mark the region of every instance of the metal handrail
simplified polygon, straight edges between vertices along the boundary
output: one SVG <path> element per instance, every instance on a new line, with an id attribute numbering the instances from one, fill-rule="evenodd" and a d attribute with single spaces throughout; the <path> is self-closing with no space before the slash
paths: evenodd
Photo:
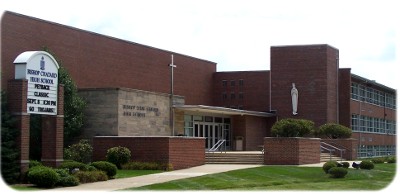
<path id="1" fill-rule="evenodd" d="M 340 151 L 341 162 L 342 160 L 343 162 L 343 151 L 347 150 L 345 149 L 341 149 L 327 143 L 323 142 L 322 141 L 320 147 L 329 151 L 330 151 L 330 158 L 331 160 L 332 151 L 336 150 Z M 322 144 L 323 144 L 328 147 L 329 147 L 333 149 L 329 149 L 327 148 L 322 146 Z"/>
<path id="2" fill-rule="evenodd" d="M 216 151 L 222 146 L 223 142 L 224 144 L 226 140 L 225 139 L 221 139 L 215 144 L 214 145 L 214 146 L 207 151 L 214 152 Z"/>

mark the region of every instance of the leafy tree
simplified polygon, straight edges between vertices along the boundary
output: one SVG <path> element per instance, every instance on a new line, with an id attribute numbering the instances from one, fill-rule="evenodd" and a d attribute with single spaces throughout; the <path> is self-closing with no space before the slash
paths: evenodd
<path id="1" fill-rule="evenodd" d="M 271 132 L 273 136 L 284 137 L 302 137 L 311 133 L 314 129 L 314 122 L 310 121 L 311 120 L 299 119 L 295 119 L 287 118 L 289 119 L 284 119 L 280 120 L 273 125 L 271 129 Z"/>
<path id="2" fill-rule="evenodd" d="M 86 103 L 83 98 L 78 95 L 78 91 L 76 85 L 70 76 L 67 70 L 62 66 L 62 61 L 57 58 L 55 54 L 50 51 L 47 47 L 44 47 L 44 51 L 50 53 L 56 60 L 60 67 L 58 75 L 59 83 L 64 85 L 64 147 L 70 144 L 73 139 L 81 134 L 81 128 L 84 123 L 84 114 L 83 112 L 86 107 Z"/>
<path id="3" fill-rule="evenodd" d="M 1 172 L 2 176 L 6 183 L 12 184 L 18 181 L 20 171 L 19 170 L 19 156 L 20 154 L 17 145 L 16 140 L 20 132 L 14 128 L 15 120 L 11 116 L 7 108 L 7 102 L 5 92 L 2 91 L 1 94 Z"/>

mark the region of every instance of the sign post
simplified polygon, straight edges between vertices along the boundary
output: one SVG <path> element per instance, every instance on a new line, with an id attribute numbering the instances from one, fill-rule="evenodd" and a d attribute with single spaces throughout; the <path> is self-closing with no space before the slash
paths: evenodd
<path id="1" fill-rule="evenodd" d="M 42 163 L 48 166 L 57 167 L 63 160 L 63 149 L 64 117 L 63 104 L 64 98 L 64 87 L 58 85 L 58 72 L 59 66 L 57 62 L 49 53 L 42 51 L 26 51 L 17 56 L 14 61 L 15 69 L 15 80 L 9 81 L 8 91 L 10 103 L 10 110 L 18 121 L 17 127 L 21 131 L 18 143 L 21 154 L 21 172 L 23 174 L 29 161 L 29 139 L 30 130 L 29 123 L 30 114 L 37 114 L 42 115 Z"/>

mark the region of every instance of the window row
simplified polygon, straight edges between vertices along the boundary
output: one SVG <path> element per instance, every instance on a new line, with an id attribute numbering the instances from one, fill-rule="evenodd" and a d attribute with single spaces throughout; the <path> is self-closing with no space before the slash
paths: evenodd
<path id="1" fill-rule="evenodd" d="M 383 118 L 377 118 L 360 115 L 354 114 L 352 114 L 352 118 L 351 127 L 353 132 L 369 132 L 373 133 L 390 134 L 396 134 L 396 121 L 381 119 Z"/>
<path id="2" fill-rule="evenodd" d="M 223 87 L 227 87 L 228 85 L 228 81 L 226 80 L 222 80 L 222 85 Z M 238 85 L 241 86 L 245 85 L 244 84 L 244 80 L 243 79 L 239 79 L 238 81 Z M 236 81 L 234 80 L 230 80 L 230 86 L 234 87 L 236 85 Z"/>
<path id="3" fill-rule="evenodd" d="M 357 156 L 360 157 L 369 157 L 382 156 L 395 155 L 396 153 L 396 146 L 394 145 L 373 145 L 375 146 L 369 145 L 359 145 L 358 150 L 358 152 Z"/>
<path id="4" fill-rule="evenodd" d="M 359 100 L 365 102 L 366 102 L 380 106 L 384 106 L 389 108 L 396 109 L 396 97 L 395 95 L 386 93 L 361 84 L 355 83 L 353 82 L 351 86 L 351 98 L 355 100 Z"/>
<path id="5" fill-rule="evenodd" d="M 227 92 L 223 92 L 222 95 L 222 100 L 226 100 L 228 99 L 228 95 Z M 236 93 L 232 92 L 231 91 L 229 98 L 230 96 L 231 101 L 232 100 L 236 99 Z M 244 97 L 243 92 L 239 92 L 238 95 L 238 99 L 243 99 Z"/>

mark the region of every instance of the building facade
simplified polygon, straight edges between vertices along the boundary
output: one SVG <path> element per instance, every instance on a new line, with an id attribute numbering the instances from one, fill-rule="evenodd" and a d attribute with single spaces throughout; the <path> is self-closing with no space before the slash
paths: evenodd
<path id="1" fill-rule="evenodd" d="M 85 114 L 87 119 L 83 131 L 82 138 L 90 138 L 94 136 L 182 136 L 205 138 L 205 149 L 209 149 L 223 139 L 225 150 L 259 150 L 263 143 L 263 138 L 271 135 L 270 130 L 275 121 L 284 118 L 293 118 L 313 120 L 317 126 L 327 123 L 339 123 L 353 129 L 353 138 L 358 140 L 358 157 L 393 155 L 396 150 L 396 90 L 352 73 L 350 69 L 339 68 L 339 50 L 327 44 L 315 45 L 275 46 L 271 47 L 271 70 L 259 71 L 246 71 L 216 72 L 216 62 L 201 59 L 75 28 L 11 12 L 5 12 L 2 17 L 1 30 L 1 88 L 7 92 L 7 82 L 14 77 L 13 61 L 21 52 L 40 50 L 46 47 L 60 60 L 76 83 L 80 94 L 89 103 Z M 296 88 L 296 112 L 293 107 L 291 92 L 292 88 Z M 171 54 L 174 58 L 173 89 L 171 83 Z"/>

